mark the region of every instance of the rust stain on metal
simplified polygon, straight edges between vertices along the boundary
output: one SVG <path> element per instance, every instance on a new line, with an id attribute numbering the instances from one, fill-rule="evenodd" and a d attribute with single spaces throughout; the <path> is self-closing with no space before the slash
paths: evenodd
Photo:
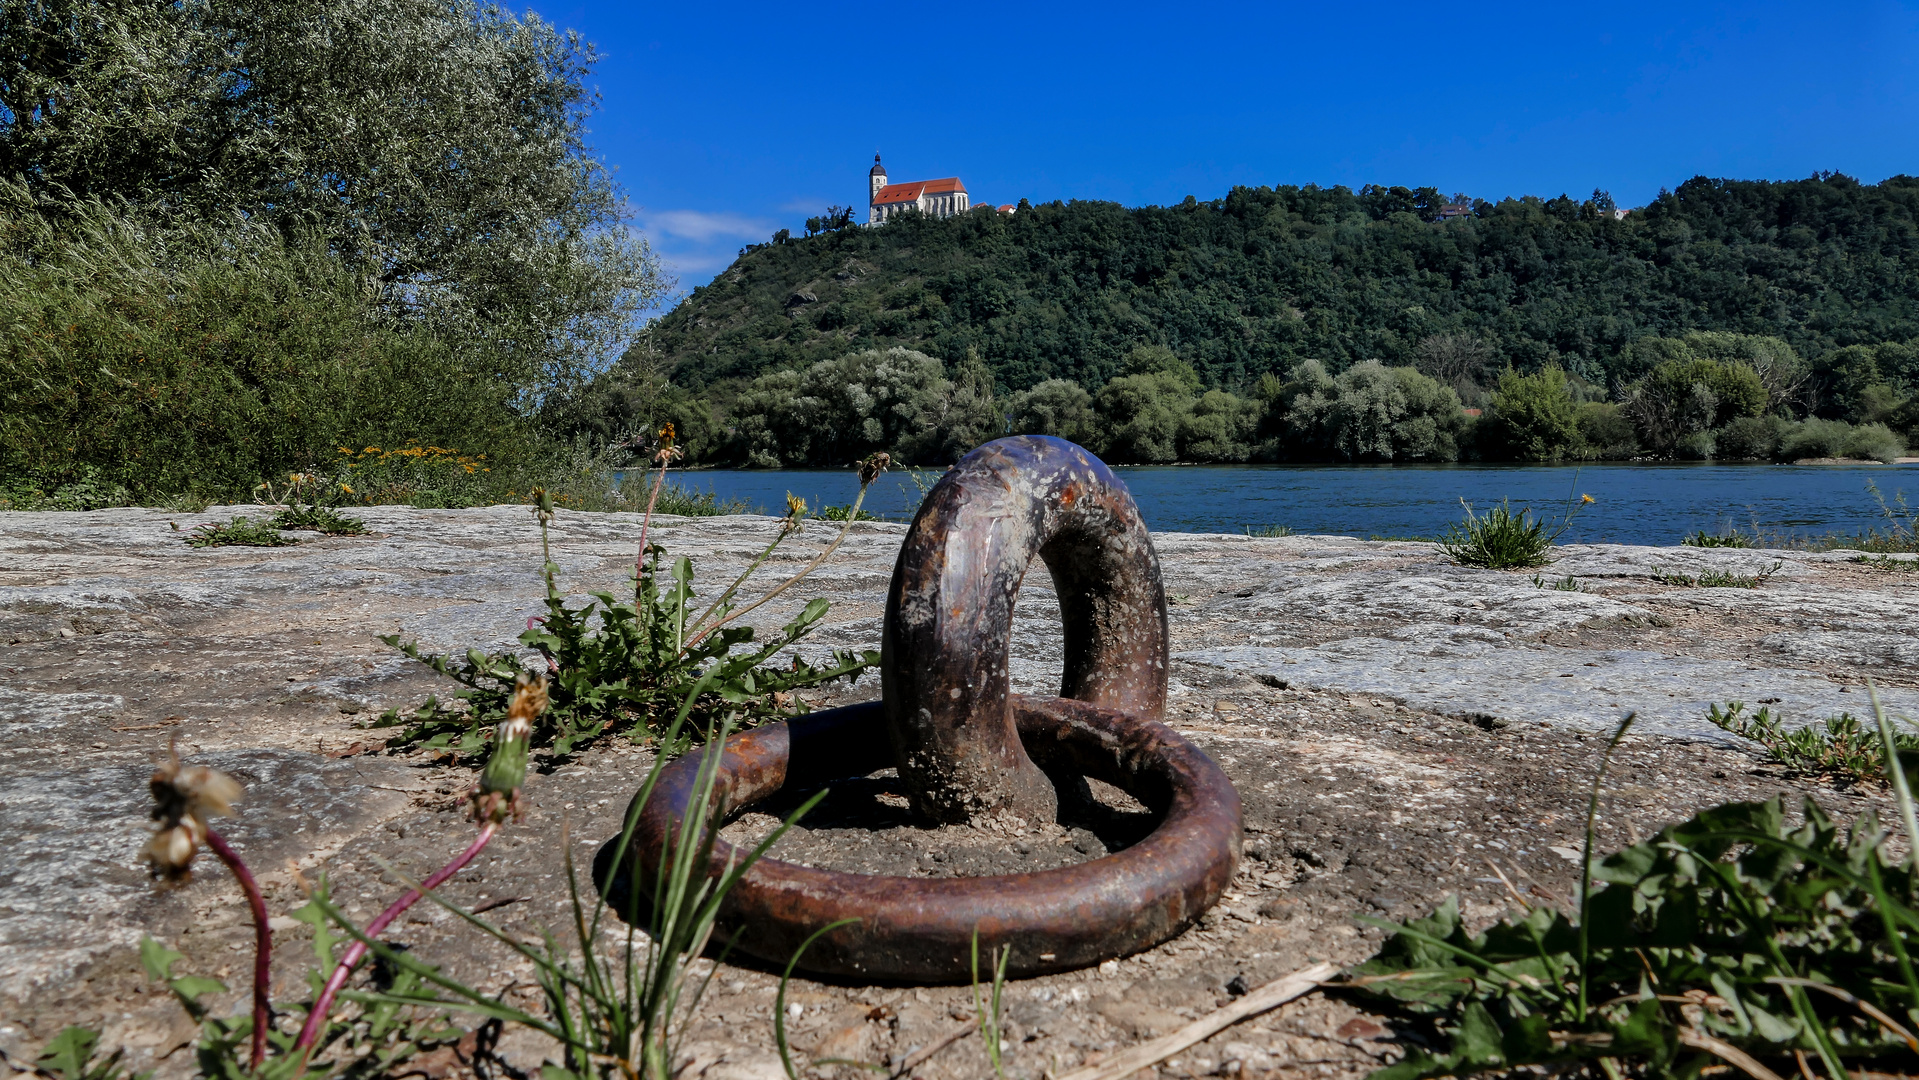
<path id="1" fill-rule="evenodd" d="M 889 592 L 883 642 L 883 701 L 817 713 L 735 736 L 726 743 L 717 783 L 727 806 L 742 807 L 785 788 L 807 788 L 897 765 L 917 811 L 935 821 L 958 821 L 989 810 L 1050 821 L 1058 797 L 1047 775 L 1096 778 L 1120 787 L 1161 817 L 1154 832 L 1137 844 L 1098 860 L 1046 872 L 978 878 L 933 879 L 847 874 L 762 859 L 745 874 L 724 902 L 722 935 L 753 956 L 783 962 L 814 929 L 845 917 L 861 920 L 820 938 L 801 962 L 810 971 L 872 979 L 957 982 L 970 976 L 970 943 L 1012 947 L 1011 972 L 1026 975 L 1075 968 L 1147 948 L 1174 936 L 1220 897 L 1238 864 L 1243 824 L 1238 794 L 1217 764 L 1163 724 L 1167 663 L 1167 606 L 1155 552 L 1129 492 L 1102 462 L 1064 440 L 1025 436 L 994 441 L 968 455 L 928 494 L 902 547 Z M 1035 554 L 1053 576 L 1066 636 L 1061 697 L 1029 698 L 1009 693 L 1007 657 L 1014 599 Z M 640 881 L 651 881 L 695 791 L 699 761 L 692 755 L 666 769 L 638 821 L 633 844 Z M 744 854 L 719 840 L 712 857 L 716 875 Z M 622 871 L 610 891 L 624 892 Z"/>

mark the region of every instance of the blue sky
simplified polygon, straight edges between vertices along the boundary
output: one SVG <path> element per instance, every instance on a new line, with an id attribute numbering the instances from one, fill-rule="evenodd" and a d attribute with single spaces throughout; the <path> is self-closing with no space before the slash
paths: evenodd
<path id="1" fill-rule="evenodd" d="M 1426 184 L 1483 198 L 1609 190 L 1621 205 L 1635 206 L 1693 175 L 1787 179 L 1832 169 L 1870 181 L 1919 170 L 1919 3 L 1546 5 L 1458 7 L 1388 4 L 1157 5 L 1068 3 L 995 6 L 865 3 L 644 5 L 563 1 L 534 7 L 544 19 L 582 31 L 604 55 L 592 78 L 604 101 L 591 123 L 593 146 L 615 168 L 640 226 L 687 289 L 711 279 L 741 248 L 837 203 L 864 206 L 866 170 L 878 149 L 894 181 L 960 175 L 975 202 L 1098 198 L 1133 205 L 1219 197 L 1233 184 Z"/>

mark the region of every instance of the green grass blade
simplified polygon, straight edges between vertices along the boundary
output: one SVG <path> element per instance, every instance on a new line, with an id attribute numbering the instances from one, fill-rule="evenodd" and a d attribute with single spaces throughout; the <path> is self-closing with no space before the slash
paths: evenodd
<path id="1" fill-rule="evenodd" d="M 782 1064 L 789 1080 L 798 1080 L 797 1071 L 791 1059 L 785 1025 L 785 999 L 791 975 L 801 958 L 814 942 L 826 934 L 840 927 L 861 922 L 860 918 L 846 918 L 828 924 L 816 930 L 805 939 L 789 959 L 783 972 L 776 994 L 774 1021 L 776 1043 Z"/>
<path id="2" fill-rule="evenodd" d="M 1606 747 L 1592 785 L 1586 817 L 1581 862 L 1580 901 L 1577 934 L 1577 949 L 1576 960 L 1579 972 L 1579 986 L 1576 1017 L 1583 1024 L 1588 1018 L 1590 974 L 1590 943 L 1589 918 L 1592 893 L 1592 862 L 1595 837 L 1595 825 L 1603 782 L 1613 753 L 1636 720 L 1636 712 L 1628 714 L 1616 729 Z"/>

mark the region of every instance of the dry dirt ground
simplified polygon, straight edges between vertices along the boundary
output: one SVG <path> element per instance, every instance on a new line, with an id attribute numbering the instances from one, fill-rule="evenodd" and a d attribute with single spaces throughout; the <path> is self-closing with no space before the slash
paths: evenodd
<path id="1" fill-rule="evenodd" d="M 1609 729 L 1629 709 L 1645 718 L 1615 762 L 1598 830 L 1602 848 L 1627 843 L 1711 803 L 1784 794 L 1850 819 L 1880 798 L 1770 770 L 1700 718 L 1714 700 L 1769 701 L 1797 722 L 1864 707 L 1868 674 L 1896 712 L 1919 715 L 1919 573 L 1851 562 L 1852 555 L 1603 546 L 1566 548 L 1543 576 L 1455 568 L 1425 544 L 1164 534 L 1156 536 L 1171 599 L 1175 657 L 1168 722 L 1220 761 L 1245 800 L 1247 856 L 1224 903 L 1181 937 L 1142 955 L 1007 987 L 1005 1071 L 1015 1078 L 1059 1074 L 1185 1024 L 1251 987 L 1321 960 L 1359 962 L 1381 937 L 1357 918 L 1420 915 L 1450 892 L 1482 923 L 1513 903 L 1494 866 L 1533 901 L 1562 902 L 1572 888 L 1585 796 Z M 524 507 L 464 511 L 370 510 L 371 537 L 318 538 L 284 549 L 188 549 L 184 529 L 247 507 L 187 517 L 149 510 L 0 515 L 0 721 L 7 766 L 0 778 L 0 1051 L 21 1064 L 66 1023 L 95 1025 L 139 1067 L 186 1076 L 192 1026 L 138 967 L 136 944 L 147 933 L 187 955 L 181 969 L 226 979 L 222 1010 L 240 1009 L 252 935 L 237 890 L 210 862 L 187 889 L 153 893 L 140 864 L 151 762 L 167 743 L 242 780 L 248 795 L 223 830 L 264 877 L 277 929 L 275 997 L 301 995 L 312 935 L 285 915 L 302 902 L 295 875 L 326 876 L 349 913 L 364 919 L 469 842 L 462 801 L 473 772 L 439 757 L 367 749 L 391 732 L 365 727 L 385 707 L 409 707 L 448 686 L 374 638 L 395 631 L 438 649 L 503 648 L 539 609 L 539 536 Z M 648 750 L 614 739 L 530 777 L 530 812 L 445 890 L 525 939 L 564 925 L 563 838 L 583 864 L 609 836 L 651 760 Z M 1391 1032 L 1350 1002 L 1314 995 L 1236 1026 L 1162 1064 L 1164 1075 L 1359 1076 L 1399 1053 Z M 960 1026 L 974 1006 L 970 988 L 839 985 L 800 980 L 790 991 L 794 1056 L 893 1066 Z M 874 830 L 826 813 L 791 838 L 786 854 L 925 874 L 1002 872 L 1094 857 L 1117 839 L 1082 828 L 964 837 L 954 864 L 922 856 L 936 842 L 902 817 Z M 682 1057 L 686 1077 L 779 1077 L 770 1024 L 778 972 L 727 964 L 713 980 Z M 806 647 L 874 647 L 900 525 L 860 524 L 829 565 L 757 620 L 774 627 L 812 595 L 834 600 L 827 627 Z M 532 1008 L 527 965 L 424 904 L 388 935 L 458 977 Z M 552 542 L 569 591 L 617 587 L 632 565 L 635 517 L 561 513 Z M 773 531 L 770 518 L 735 517 L 657 522 L 659 541 L 695 560 L 697 584 L 728 580 Z M 1016 689 L 1047 693 L 1058 674 L 1057 623 L 1043 571 L 1027 581 L 1013 653 Z M 984 1043 L 971 1034 L 914 1069 L 929 1080 L 987 1075 Z M 546 1046 L 510 1030 L 497 1047 L 506 1071 L 536 1075 Z M 767 581 L 809 559 L 831 533 L 813 524 L 769 565 Z M 1675 582 L 1712 571 L 1765 578 L 1756 588 L 1695 588 Z M 872 677 L 814 698 L 832 705 L 878 696 Z M 445 1053 L 427 1063 L 433 1077 L 465 1068 Z M 1569 574 L 1582 592 L 1550 588 Z"/>

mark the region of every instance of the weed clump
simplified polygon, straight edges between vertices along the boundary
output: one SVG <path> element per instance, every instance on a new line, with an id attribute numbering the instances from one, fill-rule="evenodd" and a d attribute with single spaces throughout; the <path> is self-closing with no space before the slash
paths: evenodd
<path id="1" fill-rule="evenodd" d="M 812 563 L 750 605 L 736 606 L 734 597 L 780 544 L 803 529 L 806 504 L 789 496 L 788 512 L 771 541 L 726 589 L 701 610 L 695 599 L 692 562 L 683 556 L 666 563 L 665 548 L 645 542 L 646 526 L 641 529 L 641 553 L 631 599 L 600 591 L 578 606 L 558 586 L 559 567 L 551 561 L 547 527 L 554 514 L 553 500 L 542 492 L 534 505 L 541 531 L 546 614 L 530 620 L 520 639 L 549 672 L 551 703 L 533 732 L 531 745 L 562 755 L 611 733 L 644 740 L 659 736 L 672 710 L 691 695 L 689 734 L 705 734 L 724 720 L 740 727 L 806 710 L 793 691 L 856 678 L 879 661 L 878 651 L 834 649 L 828 662 L 817 665 L 797 656 L 781 667 L 768 662 L 815 630 L 831 606 L 825 599 L 813 599 L 771 638 L 757 642 L 755 628 L 733 624 L 739 617 L 775 597 L 824 562 L 846 536 L 845 528 Z M 464 756 L 479 752 L 504 712 L 523 667 L 519 654 L 471 649 L 459 656 L 424 653 L 417 644 L 389 634 L 381 640 L 463 686 L 452 708 L 433 697 L 409 714 L 389 709 L 372 726 L 404 727 L 397 744 L 449 748 Z M 863 464 L 855 515 L 885 456 Z M 663 467 L 654 492 L 663 487 Z"/>
<path id="2" fill-rule="evenodd" d="M 750 508 L 744 500 L 736 499 L 721 501 L 715 491 L 695 491 L 674 483 L 663 484 L 657 498 L 655 513 L 689 517 L 730 515 L 747 513 Z"/>
<path id="3" fill-rule="evenodd" d="M 1594 501 L 1590 495 L 1582 495 L 1576 504 L 1570 498 L 1557 526 L 1534 516 L 1529 507 L 1515 514 L 1506 499 L 1482 515 L 1476 514 L 1472 505 L 1462 498 L 1460 502 L 1467 512 L 1465 521 L 1454 525 L 1437 541 L 1443 553 L 1460 565 L 1497 569 L 1529 568 L 1546 565 L 1551 546 L 1567 531 L 1579 509 Z"/>
<path id="4" fill-rule="evenodd" d="M 1781 801 L 1721 804 L 1595 863 L 1592 825 L 1604 764 L 1587 821 L 1577 917 L 1520 899 L 1522 910 L 1479 933 L 1467 932 L 1454 897 L 1428 917 L 1397 923 L 1367 919 L 1393 935 L 1373 958 L 1354 970 L 1343 986 L 1379 1001 L 1403 1021 L 1411 1040 L 1405 1058 L 1372 1074 L 1371 1080 L 1412 1080 L 1543 1068 L 1545 1072 L 1679 1080 L 1736 1069 L 1757 1080 L 1822 1072 L 1829 1077 L 1914 1072 L 1919 1043 L 1906 1025 L 1919 1005 L 1919 975 L 1910 958 L 1919 938 L 1919 877 L 1910 853 L 1919 828 L 1903 770 L 1891 770 L 1907 853 L 1894 856 L 1887 831 L 1870 811 L 1843 831 L 1809 798 L 1796 825 L 1788 821 Z M 1883 761 L 1900 746 L 1882 712 L 1877 716 Z"/>
<path id="5" fill-rule="evenodd" d="M 1765 760 L 1799 774 L 1842 783 L 1885 783 L 1889 780 L 1882 737 L 1847 712 L 1791 730 L 1766 707 L 1746 715 L 1743 703 L 1735 701 L 1709 707 L 1707 719 L 1721 729 L 1757 744 L 1766 751 Z M 1897 751 L 1919 753 L 1919 735 L 1894 732 L 1893 741 Z"/>
<path id="6" fill-rule="evenodd" d="M 1755 589 L 1783 568 L 1783 562 L 1775 562 L 1772 566 L 1755 575 L 1741 575 L 1723 571 L 1706 571 L 1696 576 L 1673 572 L 1653 572 L 1652 577 L 1661 583 L 1685 588 L 1734 588 Z"/>
<path id="7" fill-rule="evenodd" d="M 1858 564 L 1870 569 L 1903 573 L 1919 572 L 1919 559 L 1896 559 L 1886 555 L 1868 556 L 1862 555 L 1849 560 L 1853 563 Z"/>
<path id="8" fill-rule="evenodd" d="M 299 539 L 283 536 L 274 524 L 255 523 L 242 514 L 225 523 L 207 523 L 195 527 L 186 538 L 186 543 L 192 547 L 244 546 L 265 547 L 290 546 L 300 543 Z"/>
<path id="9" fill-rule="evenodd" d="M 315 531 L 330 535 L 355 536 L 367 534 L 367 529 L 364 520 L 343 515 L 331 507 L 313 505 L 309 506 L 294 506 L 277 512 L 271 522 L 277 529 Z"/>
<path id="10" fill-rule="evenodd" d="M 816 515 L 819 520 L 836 522 L 859 521 L 874 521 L 881 520 L 878 516 L 849 505 L 823 505 Z"/>
<path id="11" fill-rule="evenodd" d="M 1872 480 L 1867 480 L 1867 489 L 1878 505 L 1883 526 L 1875 526 L 1851 537 L 1828 537 L 1825 547 L 1852 548 L 1876 554 L 1919 552 L 1919 511 L 1909 505 L 1902 491 L 1897 492 L 1890 503 Z"/>
<path id="12" fill-rule="evenodd" d="M 1682 538 L 1680 542 L 1682 546 L 1705 548 L 1727 548 L 1748 549 L 1756 546 L 1751 538 L 1734 530 L 1713 534 L 1700 530 L 1693 534 Z"/>

